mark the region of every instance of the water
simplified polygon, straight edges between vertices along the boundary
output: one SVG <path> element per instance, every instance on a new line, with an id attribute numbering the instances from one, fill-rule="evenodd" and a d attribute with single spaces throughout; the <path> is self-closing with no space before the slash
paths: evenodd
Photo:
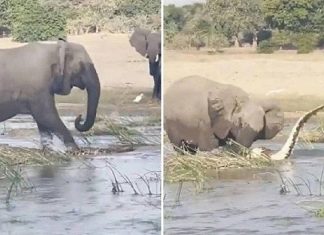
<path id="1" fill-rule="evenodd" d="M 100 234 L 160 234 L 161 227 L 160 220 L 161 216 L 160 207 L 160 183 L 153 174 L 148 175 L 151 189 L 153 195 L 148 195 L 148 188 L 139 177 L 152 171 L 160 173 L 160 146 L 143 146 L 131 152 L 102 156 L 95 156 L 83 161 L 73 161 L 65 166 L 24 167 L 24 176 L 35 186 L 33 190 L 18 191 L 18 195 L 13 195 L 9 206 L 4 203 L 9 183 L 4 180 L 0 180 L 0 234 L 39 235 L 47 234 L 56 235 L 70 234 L 75 235 Z M 30 146 L 35 147 L 39 146 L 39 138 L 31 119 L 17 119 L 12 119 L 6 123 L 6 128 L 9 128 L 11 133 L 15 133 L 15 129 L 25 128 L 24 132 L 32 129 L 32 135 L 16 134 L 1 135 L 0 144 L 8 144 L 16 146 Z M 131 187 L 126 184 L 122 184 L 124 192 L 117 194 L 112 193 L 112 184 L 113 176 L 107 163 L 117 168 L 122 174 L 127 175 L 132 182 L 137 184 L 141 195 L 135 195 Z M 110 144 L 114 144 L 118 141 L 113 136 L 95 136 L 89 139 L 92 147 L 104 147 Z M 152 127 L 150 134 L 160 136 L 160 130 Z M 125 181 L 118 176 L 120 183 Z M 65 122 L 69 122 L 69 118 L 64 118 Z M 78 145 L 83 143 L 77 139 Z"/>
<path id="2" fill-rule="evenodd" d="M 184 183 L 179 203 L 175 202 L 178 185 L 168 183 L 165 187 L 166 198 L 165 203 L 165 218 L 164 222 L 165 234 L 272 234 L 324 234 L 324 219 L 315 217 L 313 211 L 324 206 L 324 197 L 320 196 L 319 181 L 324 164 L 324 144 L 315 144 L 313 149 L 305 149 L 298 147 L 290 161 L 282 162 L 277 166 L 271 169 L 261 170 L 235 170 L 220 172 L 215 175 L 216 179 L 205 184 L 205 191 L 198 193 L 192 183 Z M 282 196 L 279 192 L 282 182 L 276 170 L 280 171 L 283 177 L 291 179 L 297 183 L 302 195 L 298 195 L 292 185 L 288 184 L 291 193 Z M 267 141 L 258 144 L 279 150 L 281 144 L 271 144 Z M 302 179 L 310 183 L 312 196 L 309 191 Z M 324 187 L 321 194 L 324 194 Z"/>

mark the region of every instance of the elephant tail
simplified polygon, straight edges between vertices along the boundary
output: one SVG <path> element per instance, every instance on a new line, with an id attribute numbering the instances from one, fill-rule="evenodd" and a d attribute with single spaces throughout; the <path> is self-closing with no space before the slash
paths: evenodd
<path id="1" fill-rule="evenodd" d="M 273 160 L 282 160 L 288 158 L 291 154 L 297 142 L 300 131 L 303 126 L 312 116 L 317 114 L 317 112 L 324 108 L 324 105 L 321 105 L 310 111 L 306 113 L 301 117 L 298 120 L 294 126 L 287 140 L 281 149 L 276 153 L 271 155 L 270 158 Z"/>

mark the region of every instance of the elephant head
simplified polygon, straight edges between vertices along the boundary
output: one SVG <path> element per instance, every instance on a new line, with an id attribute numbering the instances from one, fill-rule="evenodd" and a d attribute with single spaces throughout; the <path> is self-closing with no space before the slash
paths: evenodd
<path id="1" fill-rule="evenodd" d="M 264 106 L 261 105 L 251 100 L 245 92 L 235 87 L 230 86 L 225 89 L 220 89 L 216 91 L 209 92 L 208 97 L 208 113 L 211 123 L 211 127 L 214 134 L 219 140 L 226 140 L 227 138 L 231 138 L 244 146 L 249 147 L 258 139 L 272 139 L 283 127 L 283 113 L 281 112 L 279 107 L 269 102 L 264 102 Z M 225 141 L 221 141 L 219 142 L 225 144 Z"/>
<path id="2" fill-rule="evenodd" d="M 75 121 L 75 126 L 77 130 L 82 132 L 87 131 L 93 126 L 96 116 L 97 109 L 100 96 L 100 82 L 95 68 L 93 63 L 84 47 L 78 44 L 67 42 L 63 40 L 59 40 L 57 46 L 57 54 L 58 62 L 52 67 L 56 68 L 52 86 L 53 93 L 64 95 L 68 95 L 73 87 L 77 87 L 82 90 L 86 89 L 88 95 L 87 106 L 87 114 L 84 123 L 82 123 L 82 115 L 78 116 Z"/>
<path id="3" fill-rule="evenodd" d="M 158 61 L 158 56 L 161 55 L 161 34 L 159 33 L 152 33 L 148 30 L 139 28 L 136 28 L 134 32 L 130 38 L 130 43 L 136 50 L 139 53 L 143 56 L 149 59 L 150 62 L 154 62 Z"/>

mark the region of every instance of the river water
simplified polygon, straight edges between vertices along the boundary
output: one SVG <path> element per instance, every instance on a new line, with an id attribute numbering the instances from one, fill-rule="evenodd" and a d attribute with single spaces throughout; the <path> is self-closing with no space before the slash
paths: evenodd
<path id="1" fill-rule="evenodd" d="M 57 235 L 70 234 L 75 235 L 100 234 L 160 234 L 161 227 L 160 220 L 161 216 L 160 205 L 160 146 L 155 145 L 140 147 L 131 152 L 89 157 L 84 160 L 75 160 L 67 164 L 60 166 L 24 167 L 23 174 L 34 187 L 30 190 L 20 190 L 12 196 L 9 206 L 5 202 L 9 182 L 0 179 L 0 234 L 21 235 L 41 235 L 46 234 Z M 37 133 L 27 137 L 23 134 L 15 135 L 4 134 L 0 138 L 0 143 L 18 146 L 26 146 L 35 147 L 39 146 L 38 137 Z M 13 133 L 23 126 L 27 130 L 36 128 L 29 118 L 18 117 L 6 122 L 6 129 Z M 114 167 L 122 174 L 127 176 L 136 187 L 137 196 L 130 185 L 126 184 L 123 178 L 115 172 L 124 192 L 118 193 L 112 193 L 112 182 L 114 178 L 110 167 Z M 90 138 L 91 146 L 103 147 L 112 144 L 116 144 L 117 140 L 111 136 L 95 136 Z M 149 130 L 143 127 L 146 131 L 159 138 L 160 132 L 159 128 L 153 127 Z M 151 196 L 145 182 L 139 178 L 145 175 L 150 186 Z M 69 118 L 64 118 L 66 124 L 69 125 Z M 77 138 L 78 145 L 82 145 L 82 141 Z"/>
<path id="2" fill-rule="evenodd" d="M 314 144 L 312 148 L 298 147 L 289 161 L 282 162 L 272 168 L 260 170 L 231 170 L 215 173 L 215 178 L 205 184 L 203 190 L 197 191 L 192 183 L 183 183 L 182 190 L 178 201 L 177 198 L 178 184 L 166 184 L 164 189 L 166 194 L 165 203 L 164 222 L 165 234 L 245 234 L 324 234 L 324 218 L 317 218 L 313 211 L 324 207 L 324 187 L 320 190 L 320 179 L 324 163 L 324 144 Z M 260 142 L 256 145 L 264 146 L 275 150 L 280 148 L 282 144 L 278 143 L 269 143 L 269 141 Z M 284 195 L 280 193 L 282 182 L 280 175 L 282 176 L 287 185 L 290 192 Z M 290 180 L 297 184 L 297 192 Z"/>

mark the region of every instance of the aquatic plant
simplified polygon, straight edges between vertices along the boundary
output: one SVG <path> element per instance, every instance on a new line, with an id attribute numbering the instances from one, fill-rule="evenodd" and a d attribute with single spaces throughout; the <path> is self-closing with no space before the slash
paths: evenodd
<path id="1" fill-rule="evenodd" d="M 149 171 L 146 173 L 142 175 L 138 175 L 138 178 L 135 180 L 131 180 L 130 177 L 120 171 L 107 160 L 106 161 L 106 165 L 109 170 L 110 171 L 112 176 L 111 183 L 112 189 L 112 193 L 117 194 L 119 194 L 125 192 L 123 185 L 128 185 L 131 190 L 132 190 L 134 195 L 138 195 L 145 196 L 145 195 L 152 196 L 161 196 L 161 183 L 160 172 L 154 171 Z M 147 190 L 146 192 L 143 192 L 143 188 L 139 187 L 139 182 L 143 182 Z"/>

